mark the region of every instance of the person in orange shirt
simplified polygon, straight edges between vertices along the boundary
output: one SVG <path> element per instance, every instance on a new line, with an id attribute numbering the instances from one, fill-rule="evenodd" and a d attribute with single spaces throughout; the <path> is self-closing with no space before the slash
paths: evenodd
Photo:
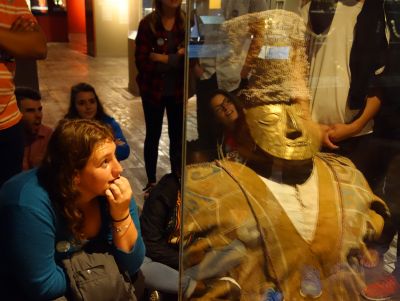
<path id="1" fill-rule="evenodd" d="M 39 166 L 42 161 L 46 151 L 48 142 L 53 131 L 50 127 L 42 124 L 43 113 L 42 112 L 41 96 L 39 92 L 30 88 L 21 87 L 15 89 L 15 94 L 18 106 L 23 116 L 22 119 L 24 127 L 24 146 L 25 144 L 22 168 L 23 170 L 27 170 Z"/>
<path id="2" fill-rule="evenodd" d="M 46 40 L 44 35 L 28 8 L 25 0 L 0 0 L 0 21 L 2 26 L 0 28 L 0 157 L 5 159 L 0 172 L 0 186 L 13 175 L 21 171 L 24 147 L 23 140 L 23 129 L 21 121 L 22 115 L 18 108 L 14 92 L 14 83 L 13 79 L 15 70 L 15 58 L 36 59 L 44 59 L 47 53 Z"/>

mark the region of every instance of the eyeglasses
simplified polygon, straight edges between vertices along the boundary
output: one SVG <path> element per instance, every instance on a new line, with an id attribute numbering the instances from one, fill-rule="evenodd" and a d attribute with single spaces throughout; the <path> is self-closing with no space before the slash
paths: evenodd
<path id="1" fill-rule="evenodd" d="M 225 96 L 221 104 L 217 105 L 218 106 L 213 107 L 214 112 L 218 114 L 224 112 L 229 108 L 225 107 L 229 104 L 232 104 L 230 100 L 226 97 Z"/>

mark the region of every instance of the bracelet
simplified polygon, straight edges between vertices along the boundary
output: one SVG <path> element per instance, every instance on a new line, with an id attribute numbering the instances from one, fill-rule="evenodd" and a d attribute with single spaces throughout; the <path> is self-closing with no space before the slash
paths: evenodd
<path id="1" fill-rule="evenodd" d="M 121 222 L 129 218 L 130 217 L 130 213 L 129 211 L 128 216 L 127 214 L 124 218 L 120 219 L 116 219 L 112 218 L 112 215 L 111 218 L 112 222 Z"/>
<path id="2" fill-rule="evenodd" d="M 129 228 L 132 223 L 132 219 L 128 224 L 118 227 L 114 226 L 112 227 L 114 231 L 114 232 L 119 233 L 123 232 L 124 230 L 124 232 Z"/>

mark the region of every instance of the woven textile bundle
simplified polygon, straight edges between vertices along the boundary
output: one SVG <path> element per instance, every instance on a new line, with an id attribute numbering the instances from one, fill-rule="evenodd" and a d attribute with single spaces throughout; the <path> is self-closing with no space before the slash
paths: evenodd
<path id="1" fill-rule="evenodd" d="M 270 10 L 261 12 L 244 15 L 230 20 L 224 23 L 222 28 L 227 34 L 227 42 L 230 46 L 228 57 L 231 64 L 237 64 L 239 55 L 247 38 L 251 40 L 244 66 L 250 70 L 249 84 L 246 88 L 240 91 L 239 95 L 245 107 L 261 105 L 279 102 L 291 102 L 297 99 L 309 101 L 310 95 L 307 85 L 309 67 L 306 54 L 306 27 L 301 17 L 292 12 L 281 10 Z"/>

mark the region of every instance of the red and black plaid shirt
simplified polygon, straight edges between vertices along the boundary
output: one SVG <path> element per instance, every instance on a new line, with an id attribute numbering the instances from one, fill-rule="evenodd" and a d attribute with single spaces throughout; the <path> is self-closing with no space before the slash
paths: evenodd
<path id="1" fill-rule="evenodd" d="M 158 40 L 166 41 L 168 34 L 160 22 L 154 26 L 154 30 L 152 30 L 151 22 L 154 12 L 142 19 L 139 25 L 138 33 L 136 39 L 136 47 L 135 58 L 138 71 L 137 81 L 142 98 L 146 100 L 150 101 L 154 104 L 159 104 L 163 95 L 165 83 L 165 73 L 158 71 L 156 67 L 157 63 L 151 61 L 149 57 L 151 52 L 166 54 L 168 54 L 168 43 L 157 43 Z M 183 102 L 183 96 L 184 64 L 184 60 L 182 59 L 179 66 L 179 74 L 183 75 L 177 77 L 175 91 L 174 95 L 177 102 Z M 174 38 L 174 43 L 175 53 L 184 43 L 185 36 L 184 25 L 178 26 L 176 21 L 172 31 Z"/>

